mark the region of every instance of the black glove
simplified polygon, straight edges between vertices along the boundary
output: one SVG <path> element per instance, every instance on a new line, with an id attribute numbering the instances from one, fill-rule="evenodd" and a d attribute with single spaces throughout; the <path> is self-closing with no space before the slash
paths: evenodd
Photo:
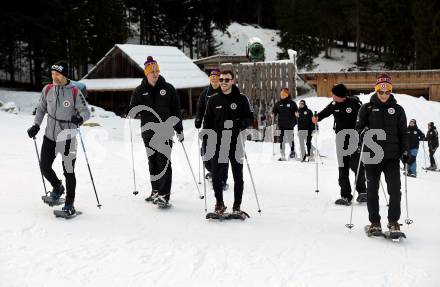
<path id="1" fill-rule="evenodd" d="M 179 142 L 183 142 L 184 140 L 184 136 L 183 132 L 179 132 L 181 133 L 177 133 L 177 137 L 179 141 Z"/>
<path id="2" fill-rule="evenodd" d="M 36 125 L 34 125 L 27 130 L 27 132 L 30 138 L 34 138 L 37 134 L 39 132 L 40 128 L 39 126 L 35 124 Z"/>
<path id="3" fill-rule="evenodd" d="M 78 126 L 82 125 L 84 121 L 82 117 L 78 115 L 73 115 L 71 118 L 71 123 L 72 123 Z"/>
<path id="4" fill-rule="evenodd" d="M 409 156 L 407 151 L 406 151 L 402 153 L 401 160 L 404 164 L 407 164 L 409 160 Z"/>
<path id="5" fill-rule="evenodd" d="M 202 124 L 202 120 L 198 118 L 196 118 L 195 121 L 195 127 L 196 129 L 200 129 Z"/>

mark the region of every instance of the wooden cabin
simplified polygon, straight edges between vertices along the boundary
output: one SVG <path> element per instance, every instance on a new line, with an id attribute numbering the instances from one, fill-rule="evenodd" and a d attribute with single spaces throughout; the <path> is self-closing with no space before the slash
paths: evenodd
<path id="1" fill-rule="evenodd" d="M 87 75 L 82 78 L 80 82 L 84 83 L 87 88 L 88 94 L 87 98 L 89 103 L 114 112 L 119 115 L 124 115 L 127 111 L 128 104 L 133 91 L 141 82 L 144 77 L 144 63 L 150 54 L 158 62 L 160 69 L 160 74 L 170 83 L 175 87 L 180 98 L 184 117 L 191 117 L 195 110 L 198 98 L 203 88 L 209 85 L 209 79 L 207 75 L 193 63 L 193 61 L 177 48 L 169 46 L 157 46 L 122 44 L 117 44 L 93 67 Z"/>
<path id="2" fill-rule="evenodd" d="M 376 79 L 379 74 L 385 72 L 391 75 L 393 86 L 393 92 L 406 94 L 418 97 L 422 96 L 431 101 L 440 101 L 440 70 L 409 70 L 407 71 L 369 71 L 349 72 L 299 73 L 298 75 L 305 81 L 316 89 L 318 96 L 325 96 L 330 97 L 332 87 L 336 84 L 341 83 L 347 86 L 351 94 L 367 93 L 373 91 Z"/>

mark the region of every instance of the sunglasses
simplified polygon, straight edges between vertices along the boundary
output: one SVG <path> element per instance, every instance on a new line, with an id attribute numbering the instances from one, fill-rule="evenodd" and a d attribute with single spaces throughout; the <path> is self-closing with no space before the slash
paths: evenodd
<path id="1" fill-rule="evenodd" d="M 221 83 L 225 82 L 223 83 L 228 83 L 233 80 L 229 78 L 220 78 L 219 81 Z"/>
<path id="2" fill-rule="evenodd" d="M 380 95 L 390 95 L 391 93 L 391 91 L 378 91 L 377 93 Z"/>

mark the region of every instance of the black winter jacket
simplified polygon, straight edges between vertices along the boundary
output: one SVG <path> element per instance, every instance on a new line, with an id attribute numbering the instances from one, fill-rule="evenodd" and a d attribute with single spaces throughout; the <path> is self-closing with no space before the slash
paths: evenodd
<path id="1" fill-rule="evenodd" d="M 399 105 L 397 103 L 393 95 L 391 94 L 387 102 L 383 103 L 379 100 L 377 94 L 373 94 L 370 99 L 370 102 L 362 106 L 359 112 L 358 119 L 356 126 L 356 130 L 361 131 L 365 128 L 372 129 L 381 129 L 385 131 L 386 136 L 386 140 L 381 141 L 375 140 L 378 145 L 381 146 L 384 152 L 384 159 L 397 159 L 401 157 L 404 152 L 408 150 L 408 139 L 406 115 L 404 109 Z M 366 145 L 365 147 L 365 151 L 371 151 Z"/>
<path id="2" fill-rule="evenodd" d="M 200 128 L 203 122 L 204 114 L 205 116 L 206 107 L 208 100 L 211 96 L 219 92 L 220 91 L 220 87 L 219 86 L 216 90 L 210 85 L 202 91 L 198 99 L 197 105 L 197 109 L 195 121 L 195 126 L 196 128 Z"/>
<path id="3" fill-rule="evenodd" d="M 297 104 L 293 101 L 291 97 L 290 96 L 277 102 L 274 107 L 272 112 L 276 116 L 278 116 L 278 125 L 279 129 L 285 130 L 283 129 L 291 130 L 294 128 L 297 123 L 296 115 L 295 114 L 298 110 Z"/>
<path id="4" fill-rule="evenodd" d="M 320 112 L 317 115 L 319 121 L 331 115 L 335 116 L 334 117 L 334 124 L 333 128 L 336 133 L 344 129 L 355 129 L 358 112 L 362 104 L 357 100 L 353 98 L 347 97 L 345 101 L 340 103 L 333 101 L 328 105 Z"/>
<path id="5" fill-rule="evenodd" d="M 408 148 L 411 149 L 418 149 L 419 147 L 419 142 L 422 140 L 424 140 L 425 136 L 423 132 L 416 126 L 412 127 L 413 126 L 408 126 Z"/>
<path id="6" fill-rule="evenodd" d="M 431 149 L 435 149 L 438 148 L 439 145 L 438 134 L 437 130 L 435 126 L 432 127 L 432 128 L 428 130 L 426 138 L 426 141 L 428 141 L 428 145 Z"/>
<path id="7" fill-rule="evenodd" d="M 150 85 L 145 77 L 144 78 L 141 83 L 134 91 L 131 97 L 129 107 L 129 111 L 134 107 L 140 105 L 144 105 L 154 110 L 159 116 L 161 121 L 164 122 L 173 115 L 180 120 L 174 125 L 174 129 L 177 133 L 181 133 L 183 129 L 181 118 L 182 118 L 180 108 L 180 100 L 174 87 L 170 84 L 160 75 L 155 87 Z M 159 119 L 151 111 L 140 111 L 141 119 L 141 126 L 142 126 L 149 122 L 160 123 Z M 143 132 L 142 136 L 149 138 L 153 137 L 154 131 L 148 130 Z"/>
<path id="8" fill-rule="evenodd" d="M 224 126 L 225 121 L 230 120 L 233 122 L 233 135 L 237 136 L 241 130 L 247 129 L 253 120 L 253 111 L 248 99 L 245 95 L 240 93 L 239 89 L 233 84 L 231 94 L 226 95 L 221 91 L 211 96 L 207 104 L 203 125 L 203 129 L 211 129 L 218 133 L 225 129 Z"/>
<path id="9" fill-rule="evenodd" d="M 304 107 L 298 109 L 299 116 L 297 120 L 298 122 L 298 130 L 314 130 L 315 126 L 312 122 L 312 117 L 313 115 L 311 110 L 309 109 L 308 109 L 307 105 L 304 105 Z"/>

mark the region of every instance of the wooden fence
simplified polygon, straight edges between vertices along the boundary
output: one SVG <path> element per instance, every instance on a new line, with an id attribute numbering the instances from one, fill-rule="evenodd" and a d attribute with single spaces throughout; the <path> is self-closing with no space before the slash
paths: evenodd
<path id="1" fill-rule="evenodd" d="M 270 115 L 275 102 L 279 100 L 279 95 L 282 88 L 288 88 L 292 98 L 296 98 L 296 71 L 294 63 L 288 60 L 283 61 L 247 63 L 232 64 L 228 63 L 222 64 L 222 69 L 229 69 L 233 71 L 240 91 L 248 97 L 254 109 L 256 120 L 253 126 L 260 131 L 270 124 L 271 124 Z"/>

